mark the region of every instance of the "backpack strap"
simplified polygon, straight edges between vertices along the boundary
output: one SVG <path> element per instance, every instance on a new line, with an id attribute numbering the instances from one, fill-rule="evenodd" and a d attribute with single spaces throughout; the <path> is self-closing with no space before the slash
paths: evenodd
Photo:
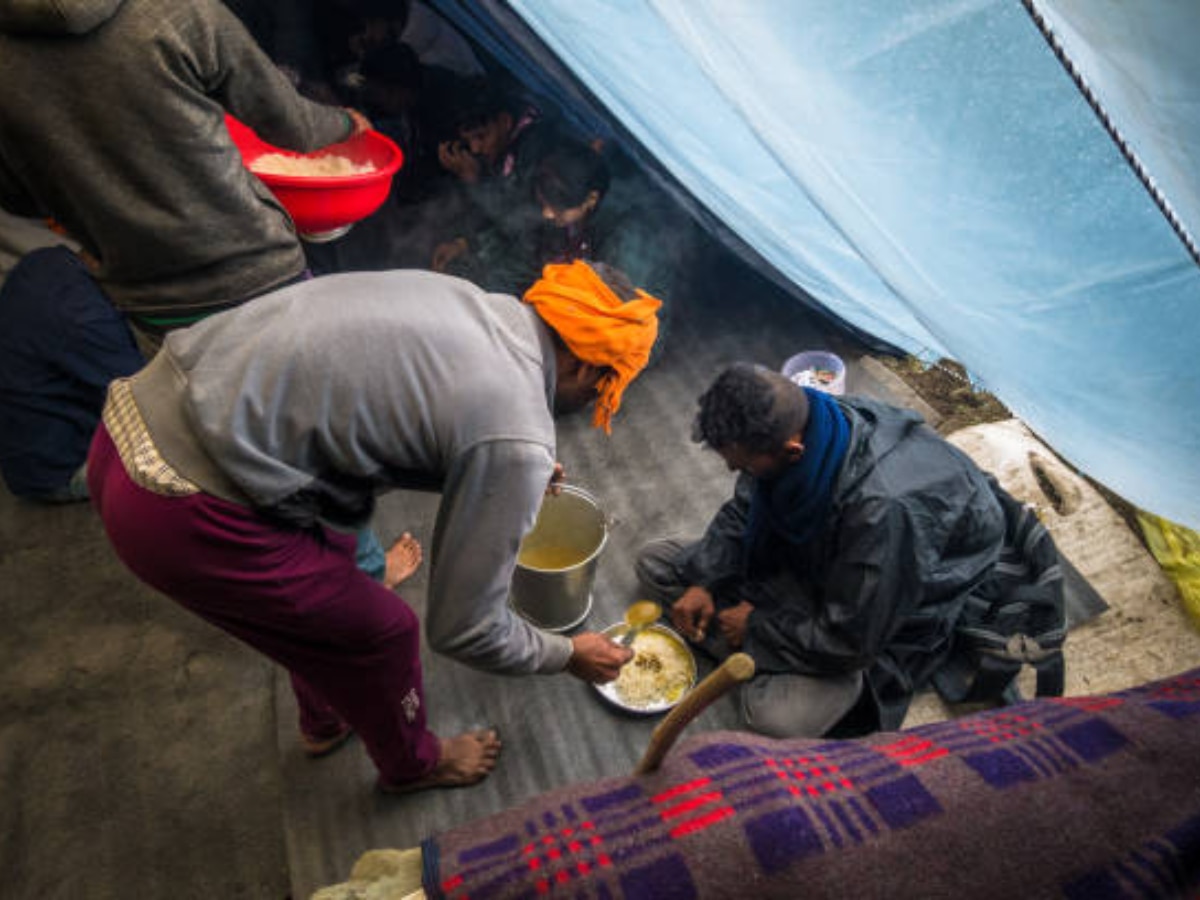
<path id="1" fill-rule="evenodd" d="M 1022 701 L 1023 697 L 1015 680 L 1025 665 L 1031 666 L 1037 674 L 1036 697 L 1061 696 L 1065 686 L 1065 662 L 1062 651 L 1062 632 L 1051 632 L 1036 638 L 1019 632 L 1009 635 L 978 629 L 960 628 L 956 635 L 957 648 L 945 665 L 935 673 L 932 680 L 940 695 L 949 703 L 971 703 L 998 700 L 1006 705 Z"/>
<path id="2" fill-rule="evenodd" d="M 1065 686 L 1065 665 L 1062 650 L 1066 632 L 1062 569 L 1056 547 L 1044 525 L 1038 520 L 1031 507 L 1018 503 L 989 475 L 989 481 L 1005 512 L 1006 528 L 1004 544 L 992 574 L 967 597 L 955 629 L 954 648 L 947 662 L 932 678 L 939 693 L 948 703 L 998 701 L 1008 705 L 1022 700 L 1016 679 L 1023 667 L 1029 664 L 1037 673 L 1037 696 L 1061 696 Z"/>
<path id="3" fill-rule="evenodd" d="M 1037 676 L 1036 697 L 1061 696 L 1064 690 L 1065 670 L 1061 637 L 1053 634 L 1045 645 L 1037 639 L 1018 632 L 1010 636 L 1002 649 L 980 647 L 980 668 L 971 692 L 979 695 L 978 699 L 1003 695 L 1011 686 L 1014 702 L 1022 699 L 1014 679 L 1025 664 L 1034 668 Z M 1002 683 L 1001 679 L 1006 677 L 1009 683 Z"/>
<path id="4" fill-rule="evenodd" d="M 1016 687 L 1015 679 L 1020 667 L 1015 663 L 996 656 L 971 653 L 959 647 L 950 658 L 932 677 L 932 683 L 944 701 L 951 704 L 980 702 L 1004 696 Z"/>

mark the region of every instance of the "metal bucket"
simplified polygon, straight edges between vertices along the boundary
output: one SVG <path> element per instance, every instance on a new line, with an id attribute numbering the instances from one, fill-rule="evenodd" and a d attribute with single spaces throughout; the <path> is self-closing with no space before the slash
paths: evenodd
<path id="1" fill-rule="evenodd" d="M 522 541 L 510 591 L 510 601 L 514 609 L 531 623 L 545 630 L 557 632 L 570 630 L 584 621 L 592 606 L 592 591 L 598 559 L 607 541 L 607 520 L 597 501 L 587 491 L 572 485 L 564 485 L 559 495 L 546 495 L 534 526 Z"/>

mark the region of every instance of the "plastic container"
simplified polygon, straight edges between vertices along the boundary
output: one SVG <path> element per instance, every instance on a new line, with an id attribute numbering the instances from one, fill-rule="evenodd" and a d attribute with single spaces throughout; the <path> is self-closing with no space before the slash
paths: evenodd
<path id="1" fill-rule="evenodd" d="M 517 612 L 533 624 L 543 629 L 556 632 L 567 631 L 582 623 L 589 613 L 592 605 L 592 591 L 598 559 L 607 542 L 608 522 L 597 501 L 587 491 L 572 485 L 564 485 L 560 494 L 545 496 L 534 527 L 522 540 L 510 589 L 510 603 Z"/>
<path id="2" fill-rule="evenodd" d="M 369 162 L 375 169 L 369 173 L 341 176 L 315 176 L 254 173 L 270 190 L 290 214 L 302 238 L 312 242 L 328 241 L 345 234 L 352 224 L 375 212 L 387 198 L 395 174 L 403 164 L 403 154 L 399 147 L 382 133 L 371 130 L 306 155 L 276 147 L 262 140 L 251 128 L 230 116 L 226 116 L 226 126 L 247 167 L 264 154 L 277 153 L 295 157 L 337 155 L 344 157 L 359 165 Z"/>
<path id="3" fill-rule="evenodd" d="M 827 351 L 805 351 L 787 359 L 782 368 L 782 374 L 801 386 L 814 388 L 839 397 L 844 393 L 846 369 L 843 360 L 835 354 Z"/>

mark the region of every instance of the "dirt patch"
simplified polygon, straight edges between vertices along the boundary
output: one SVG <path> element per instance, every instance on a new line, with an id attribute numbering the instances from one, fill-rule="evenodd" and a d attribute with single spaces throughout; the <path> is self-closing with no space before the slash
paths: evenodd
<path id="1" fill-rule="evenodd" d="M 943 418 L 938 427 L 940 433 L 947 434 L 967 426 L 1009 419 L 1013 415 L 998 399 L 988 392 L 975 389 L 963 367 L 957 362 L 945 359 L 928 366 L 912 356 L 902 357 L 883 357 L 880 361 L 899 377 Z"/>

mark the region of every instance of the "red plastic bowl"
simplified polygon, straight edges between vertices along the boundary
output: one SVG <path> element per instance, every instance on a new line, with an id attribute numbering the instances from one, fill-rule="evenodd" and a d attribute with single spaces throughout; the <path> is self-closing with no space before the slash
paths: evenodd
<path id="1" fill-rule="evenodd" d="M 254 173 L 272 192 L 290 214 L 299 232 L 309 240 L 328 240 L 341 235 L 352 224 L 375 212 L 387 198 L 395 174 L 403 164 L 403 153 L 395 143 L 379 132 L 371 130 L 306 155 L 273 146 L 261 139 L 250 127 L 230 116 L 226 116 L 226 125 L 248 168 L 260 155 L 278 153 L 296 157 L 338 154 L 357 164 L 369 163 L 375 167 L 373 172 L 344 176 L 309 176 Z"/>

